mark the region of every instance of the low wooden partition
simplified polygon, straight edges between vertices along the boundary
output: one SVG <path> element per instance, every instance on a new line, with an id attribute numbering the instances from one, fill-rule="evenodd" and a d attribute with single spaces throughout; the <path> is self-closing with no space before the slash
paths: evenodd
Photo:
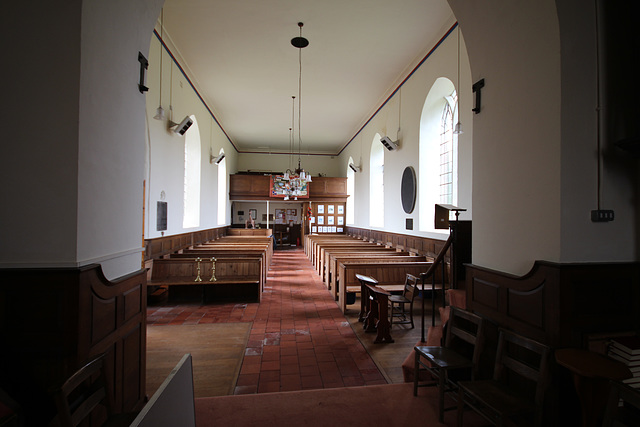
<path id="1" fill-rule="evenodd" d="M 388 262 L 384 261 L 378 262 L 369 261 L 360 263 L 353 263 L 339 262 L 338 267 L 339 292 L 338 303 L 340 309 L 345 313 L 347 309 L 347 292 L 359 292 L 360 288 L 360 282 L 356 279 L 356 274 L 372 277 L 378 281 L 378 286 L 383 289 L 391 291 L 396 291 L 403 288 L 407 273 L 419 277 L 421 273 L 426 272 L 432 264 L 431 262 Z"/>
<path id="2" fill-rule="evenodd" d="M 268 237 L 272 235 L 272 229 L 254 229 L 232 228 L 227 228 L 227 236 L 266 236 Z"/>
<path id="3" fill-rule="evenodd" d="M 331 276 L 331 292 L 335 299 L 338 300 L 340 291 L 339 265 L 364 264 L 377 263 L 375 264 L 385 263 L 389 264 L 396 263 L 433 262 L 433 259 L 428 257 L 403 255 L 402 253 L 390 253 L 385 255 L 379 254 L 365 253 L 359 254 L 343 255 L 337 254 L 331 258 L 335 269 Z M 400 285 L 404 283 L 404 276 L 401 281 L 392 289 L 389 290 L 398 291 L 404 289 Z"/>
<path id="4" fill-rule="evenodd" d="M 214 228 L 205 230 L 201 230 L 175 235 L 166 236 L 150 239 L 145 239 L 145 261 L 161 258 L 172 253 L 175 253 L 183 249 L 204 243 L 217 240 L 227 235 L 228 227 L 224 227 Z"/>
<path id="5" fill-rule="evenodd" d="M 334 289 L 337 278 L 335 273 L 337 262 L 342 259 L 361 258 L 386 258 L 409 257 L 410 254 L 398 251 L 392 248 L 388 248 L 380 246 L 373 246 L 369 248 L 353 249 L 338 249 L 327 251 L 323 260 L 324 268 L 321 269 L 324 273 L 323 281 L 329 289 Z"/>
<path id="6" fill-rule="evenodd" d="M 568 347 L 591 349 L 594 337 L 604 340 L 620 332 L 640 330 L 640 263 L 583 263 L 565 264 L 537 261 L 529 273 L 523 276 L 516 276 L 474 265 L 468 265 L 466 283 L 467 308 L 487 319 L 485 354 L 481 358 L 481 372 L 487 375 L 491 373 L 498 327 L 506 328 L 546 344 L 555 349 Z M 568 370 L 552 363 L 552 383 L 545 408 L 545 425 L 561 426 L 574 424 L 580 413 L 575 395 L 575 390 Z"/>
<path id="7" fill-rule="evenodd" d="M 155 260 L 149 286 L 197 286 L 202 287 L 202 294 L 203 302 L 210 300 L 226 300 L 230 299 L 251 302 L 260 302 L 263 287 L 262 274 L 262 259 L 258 257 L 226 257 L 216 258 L 212 257 L 202 258 L 175 258 Z"/>
<path id="8" fill-rule="evenodd" d="M 43 421 L 55 415 L 53 401 L 49 392 L 96 355 L 104 353 L 106 357 L 106 368 L 116 412 L 129 412 L 138 410 L 145 404 L 146 337 L 146 272 L 142 270 L 111 281 L 105 278 L 98 264 L 76 268 L 0 269 L 0 320 L 2 389 L 15 399 L 29 415 L 37 416 L 39 421 L 32 425 L 49 425 Z"/>

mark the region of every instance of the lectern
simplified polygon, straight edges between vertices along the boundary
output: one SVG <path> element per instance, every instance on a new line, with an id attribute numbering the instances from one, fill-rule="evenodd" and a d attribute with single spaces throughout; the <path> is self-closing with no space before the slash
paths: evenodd
<path id="1" fill-rule="evenodd" d="M 457 239 L 458 221 L 459 213 L 467 209 L 457 207 L 449 204 L 435 204 L 435 229 L 449 229 L 452 238 L 451 255 L 451 272 L 452 270 L 451 285 L 452 288 L 457 288 Z M 455 223 L 450 223 L 450 211 L 455 212 Z"/>

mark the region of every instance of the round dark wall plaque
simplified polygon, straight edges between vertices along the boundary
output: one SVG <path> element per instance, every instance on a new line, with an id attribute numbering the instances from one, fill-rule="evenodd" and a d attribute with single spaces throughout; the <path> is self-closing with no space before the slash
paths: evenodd
<path id="1" fill-rule="evenodd" d="M 411 213 L 414 209 L 416 198 L 416 177 L 414 169 L 410 165 L 404 169 L 401 184 L 401 196 L 403 208 L 406 213 Z"/>

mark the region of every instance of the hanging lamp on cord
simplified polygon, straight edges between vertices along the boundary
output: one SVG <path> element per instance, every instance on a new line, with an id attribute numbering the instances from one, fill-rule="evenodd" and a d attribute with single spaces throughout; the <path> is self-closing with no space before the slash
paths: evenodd
<path id="1" fill-rule="evenodd" d="M 309 46 L 309 41 L 302 36 L 302 28 L 304 24 L 302 22 L 298 22 L 300 33 L 299 37 L 295 37 L 291 40 L 291 44 L 295 47 L 299 49 L 299 68 L 298 91 L 298 166 L 295 172 L 301 180 L 308 182 L 312 181 L 310 174 L 305 172 L 301 165 L 301 93 L 302 71 L 302 61 L 301 56 L 302 48 Z"/>
<path id="2" fill-rule="evenodd" d="M 454 128 L 453 134 L 458 135 L 463 134 L 463 129 L 462 124 L 460 120 L 460 92 L 461 94 L 460 85 L 460 31 L 458 23 L 457 34 L 457 44 L 458 42 L 457 51 L 457 91 L 458 91 L 457 95 L 458 115 L 458 121 Z"/>
<path id="3" fill-rule="evenodd" d="M 166 117 L 165 112 L 162 106 L 162 74 L 163 68 L 162 70 L 163 56 L 163 8 L 161 11 L 161 24 L 160 47 L 160 72 L 159 95 L 159 106 L 156 111 L 156 113 L 153 118 L 157 120 L 163 121 Z"/>

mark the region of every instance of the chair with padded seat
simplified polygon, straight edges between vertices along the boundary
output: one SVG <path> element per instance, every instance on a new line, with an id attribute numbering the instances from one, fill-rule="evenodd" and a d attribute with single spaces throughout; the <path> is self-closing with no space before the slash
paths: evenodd
<path id="1" fill-rule="evenodd" d="M 493 378 L 488 380 L 462 381 L 458 382 L 458 426 L 462 426 L 465 407 L 469 407 L 495 425 L 527 425 L 542 426 L 544 398 L 549 382 L 549 360 L 551 353 L 551 348 L 543 344 L 500 327 Z"/>
<path id="2" fill-rule="evenodd" d="M 99 355 L 83 366 L 70 377 L 55 391 L 54 396 L 57 412 L 57 425 L 64 427 L 76 427 L 85 420 L 91 420 L 91 425 L 95 425 L 96 419 L 104 418 L 99 425 L 106 426 L 129 426 L 138 413 L 114 414 L 112 397 L 108 389 L 104 367 L 104 355 Z"/>
<path id="3" fill-rule="evenodd" d="M 401 295 L 392 295 L 389 297 L 390 313 L 390 327 L 394 324 L 410 324 L 412 329 L 414 328 L 413 313 L 413 304 L 418 292 L 417 286 L 418 282 L 418 278 L 415 276 L 407 273 L 403 291 Z M 408 310 L 404 307 L 408 304 Z M 397 318 L 400 320 L 393 321 Z"/>
<path id="4" fill-rule="evenodd" d="M 445 393 L 457 390 L 456 382 L 461 378 L 475 379 L 484 342 L 484 320 L 479 316 L 466 310 L 451 306 L 450 311 L 450 316 L 447 322 L 444 346 L 415 346 L 414 351 L 415 355 L 414 388 L 414 396 L 417 396 L 417 388 L 423 386 L 438 386 L 439 421 L 444 423 L 444 412 L 455 407 L 445 408 L 444 403 Z M 419 384 L 420 370 L 428 370 L 437 381 L 424 384 Z M 450 375 L 455 371 L 454 376 Z"/>

